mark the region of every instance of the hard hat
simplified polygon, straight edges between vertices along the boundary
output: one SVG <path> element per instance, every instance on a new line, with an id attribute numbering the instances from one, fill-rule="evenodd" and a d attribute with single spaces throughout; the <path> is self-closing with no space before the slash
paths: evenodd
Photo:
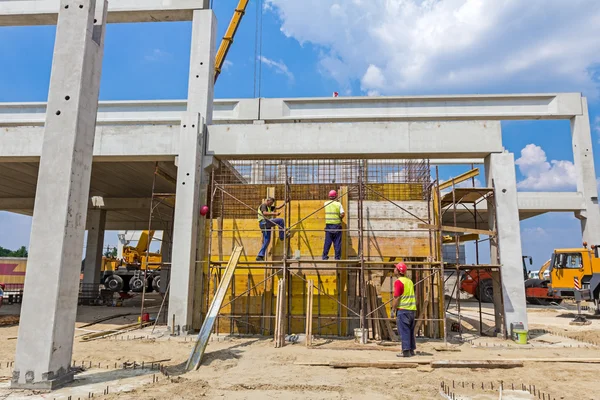
<path id="1" fill-rule="evenodd" d="M 337 197 L 337 193 L 336 190 L 332 190 L 330 191 L 328 196 L 331 198 L 335 198 Z"/>
<path id="2" fill-rule="evenodd" d="M 200 214 L 203 216 L 206 216 L 207 215 L 209 211 L 209 207 L 205 205 L 203 206 L 202 206 L 200 210 Z"/>
<path id="3" fill-rule="evenodd" d="M 397 264 L 396 263 L 395 267 L 398 272 L 404 275 L 407 271 L 407 266 L 402 262 L 401 262 Z"/>

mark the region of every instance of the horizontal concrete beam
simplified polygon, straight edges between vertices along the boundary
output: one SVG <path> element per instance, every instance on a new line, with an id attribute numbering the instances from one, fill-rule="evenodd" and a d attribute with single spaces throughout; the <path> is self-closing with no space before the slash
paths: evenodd
<path id="1" fill-rule="evenodd" d="M 207 154 L 229 159 L 270 157 L 323 158 L 365 157 L 370 158 L 480 158 L 494 152 L 502 152 L 501 130 L 499 121 L 449 121 L 445 122 L 368 122 L 342 123 L 265 124 L 231 125 L 213 125 L 209 127 Z"/>
<path id="2" fill-rule="evenodd" d="M 105 126 L 97 126 L 94 147 L 94 161 L 173 161 L 179 152 L 179 127 L 170 125 L 126 126 L 122 125 L 109 125 Z M 13 126 L 0 128 L 0 162 L 25 161 L 37 161 L 40 157 L 43 139 L 43 126 Z"/>
<path id="3" fill-rule="evenodd" d="M 542 213 L 547 212 L 576 212 L 585 209 L 585 205 L 582 194 L 577 192 L 518 192 L 518 202 L 519 210 L 523 210 L 525 212 L 538 212 Z"/>
<path id="4" fill-rule="evenodd" d="M 202 9 L 209 8 L 209 0 L 109 0 L 107 23 L 142 22 L 181 21 L 187 21 L 192 19 L 192 13 L 194 9 Z M 49 25 L 56 25 L 58 12 L 60 5 L 60 0 L 0 0 L 0 26 Z"/>
<path id="5" fill-rule="evenodd" d="M 105 226 L 105 230 L 117 231 L 126 230 L 148 230 L 148 221 L 107 221 Z M 171 224 L 166 222 L 152 220 L 152 230 L 166 230 L 171 229 Z"/>
<path id="6" fill-rule="evenodd" d="M 333 98 L 279 99 L 236 99 L 214 100 L 213 124 L 247 123 L 256 120 L 278 123 L 287 122 L 335 121 L 342 122 L 365 121 L 458 120 L 569 119 L 576 115 L 582 115 L 581 98 L 580 93 L 562 93 L 556 94 L 506 95 L 432 96 L 410 97 L 363 97 Z M 186 109 L 188 103 L 184 100 L 159 100 L 155 101 L 104 101 L 99 104 L 98 125 L 130 124 L 135 125 L 164 124 L 180 124 L 182 114 Z M 33 103 L 0 103 L 0 126 L 43 125 L 45 120 L 46 104 L 42 102 Z"/>
<path id="7" fill-rule="evenodd" d="M 149 210 L 151 202 L 151 198 L 103 198 L 104 204 L 101 208 L 108 211 L 117 211 L 139 209 L 147 209 Z M 0 210 L 4 211 L 33 209 L 35 198 L 0 198 Z M 89 208 L 94 208 L 90 199 Z"/>

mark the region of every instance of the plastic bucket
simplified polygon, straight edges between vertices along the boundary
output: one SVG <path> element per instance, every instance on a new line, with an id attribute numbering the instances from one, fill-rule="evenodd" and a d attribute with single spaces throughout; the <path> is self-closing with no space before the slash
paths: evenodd
<path id="1" fill-rule="evenodd" d="M 528 331 L 527 330 L 519 329 L 514 329 L 513 332 L 514 341 L 518 344 L 522 344 L 523 345 L 527 344 L 528 335 Z"/>

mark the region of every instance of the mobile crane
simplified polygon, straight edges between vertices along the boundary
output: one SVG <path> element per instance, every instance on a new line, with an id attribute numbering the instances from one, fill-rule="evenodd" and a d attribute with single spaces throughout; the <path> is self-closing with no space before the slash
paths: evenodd
<path id="1" fill-rule="evenodd" d="M 227 30 L 222 40 L 216 56 L 215 65 L 215 83 L 220 74 L 226 57 L 229 51 L 240 23 L 245 13 L 249 0 L 240 0 L 235 10 Z"/>

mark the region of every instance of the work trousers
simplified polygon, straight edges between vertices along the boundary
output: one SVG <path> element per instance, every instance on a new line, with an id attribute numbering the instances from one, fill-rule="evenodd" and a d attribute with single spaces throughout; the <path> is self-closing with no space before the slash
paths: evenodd
<path id="1" fill-rule="evenodd" d="M 335 253 L 335 259 L 340 261 L 341 257 L 342 233 L 342 224 L 327 224 L 325 228 L 325 239 L 323 252 L 322 257 L 323 261 L 329 259 L 328 254 L 332 244 L 333 244 Z"/>
<path id="2" fill-rule="evenodd" d="M 409 310 L 404 310 L 398 309 L 396 314 L 397 326 L 398 332 L 401 338 L 402 346 L 402 351 L 416 350 L 415 323 L 415 311 Z"/>
<path id="3" fill-rule="evenodd" d="M 271 238 L 271 230 L 274 226 L 278 226 L 279 235 L 279 239 L 283 241 L 285 238 L 285 224 L 284 219 L 280 218 L 275 218 L 273 219 L 260 221 L 259 226 L 262 233 L 262 245 L 258 255 L 258 257 L 265 257 L 265 254 L 270 242 Z"/>

